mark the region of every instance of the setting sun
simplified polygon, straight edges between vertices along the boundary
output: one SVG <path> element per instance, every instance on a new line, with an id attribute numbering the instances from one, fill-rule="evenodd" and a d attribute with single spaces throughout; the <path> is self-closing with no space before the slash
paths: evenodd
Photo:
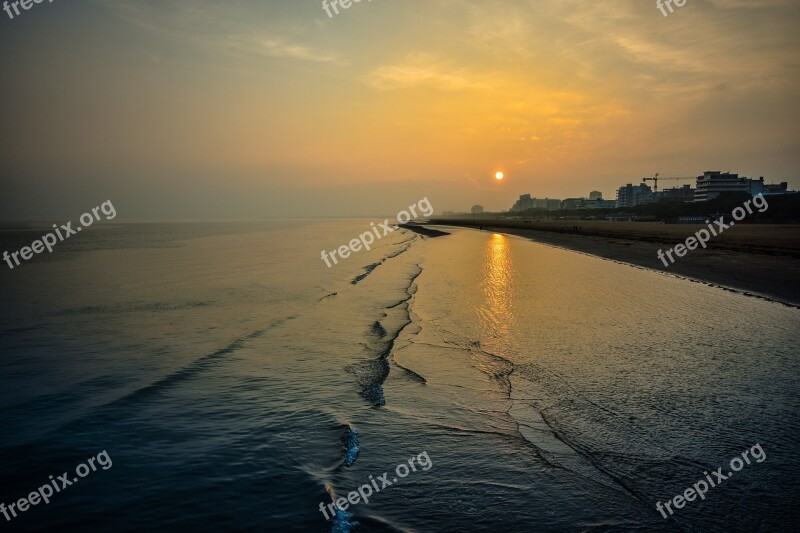
<path id="1" fill-rule="evenodd" d="M 504 178 L 504 174 L 502 171 L 498 171 L 495 175 L 495 179 L 498 181 L 502 181 Z"/>

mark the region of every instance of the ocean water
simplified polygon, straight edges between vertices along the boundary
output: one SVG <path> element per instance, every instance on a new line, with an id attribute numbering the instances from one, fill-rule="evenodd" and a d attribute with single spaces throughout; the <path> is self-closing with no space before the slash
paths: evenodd
<path id="1" fill-rule="evenodd" d="M 446 228 L 450 235 L 430 239 L 401 229 L 329 269 L 320 259 L 320 250 L 332 250 L 370 228 L 368 220 L 271 220 L 254 223 L 96 226 L 29 263 L 0 273 L 2 349 L 0 361 L 0 501 L 7 506 L 64 473 L 105 450 L 111 462 L 8 521 L 0 519 L 10 530 L 391 531 L 786 531 L 800 526 L 799 309 L 501 234 Z M 764 454 L 666 519 L 655 509 L 716 470 L 758 443 Z M 326 520 L 325 505 L 365 485 L 372 487 L 369 498 Z M 13 250 L 42 234 L 38 229 L 0 232 L 3 249 Z"/>

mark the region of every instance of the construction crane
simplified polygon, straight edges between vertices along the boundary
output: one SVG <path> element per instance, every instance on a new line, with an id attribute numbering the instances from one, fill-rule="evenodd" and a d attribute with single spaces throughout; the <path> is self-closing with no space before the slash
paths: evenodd
<path id="1" fill-rule="evenodd" d="M 654 183 L 654 191 L 658 191 L 658 180 L 696 180 L 696 177 L 663 177 L 657 172 L 654 177 L 647 177 L 642 179 L 642 182 L 653 181 Z"/>

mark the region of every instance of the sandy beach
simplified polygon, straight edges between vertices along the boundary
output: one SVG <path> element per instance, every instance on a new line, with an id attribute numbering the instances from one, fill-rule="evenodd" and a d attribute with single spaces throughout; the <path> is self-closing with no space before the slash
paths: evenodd
<path id="1" fill-rule="evenodd" d="M 693 250 L 666 268 L 656 252 L 676 246 L 704 225 L 668 225 L 657 223 L 638 223 L 591 221 L 567 221 L 548 224 L 501 220 L 439 220 L 430 221 L 441 226 L 471 227 L 525 237 L 539 242 L 638 266 L 657 270 L 771 299 L 795 306 L 800 306 L 800 225 L 744 225 L 733 228 L 710 241 L 707 249 Z"/>

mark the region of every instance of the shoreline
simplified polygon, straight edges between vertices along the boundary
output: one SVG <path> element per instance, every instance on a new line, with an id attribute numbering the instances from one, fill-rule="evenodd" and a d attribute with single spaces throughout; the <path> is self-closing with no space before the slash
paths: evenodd
<path id="1" fill-rule="evenodd" d="M 443 220 L 430 225 L 448 226 L 509 234 L 529 239 L 536 242 L 586 254 L 621 263 L 649 269 L 722 288 L 773 301 L 800 309 L 800 259 L 791 256 L 748 252 L 712 248 L 695 250 L 666 268 L 658 258 L 657 253 L 659 249 L 669 248 L 675 244 L 638 240 L 634 238 L 611 237 L 584 233 L 565 233 L 507 226 L 497 226 L 488 221 L 481 225 Z M 690 226 L 685 226 L 687 236 L 693 235 Z"/>

